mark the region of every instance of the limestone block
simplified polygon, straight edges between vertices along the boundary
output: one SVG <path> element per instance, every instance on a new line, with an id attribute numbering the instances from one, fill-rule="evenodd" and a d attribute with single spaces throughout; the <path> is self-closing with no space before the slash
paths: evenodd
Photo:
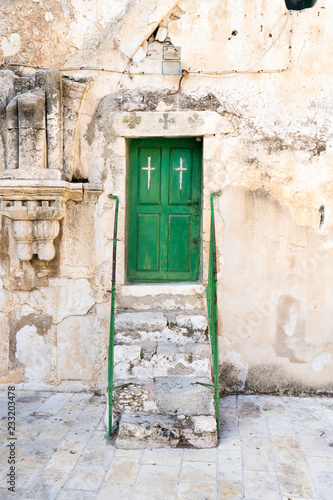
<path id="1" fill-rule="evenodd" d="M 195 331 L 201 330 L 205 331 L 208 325 L 207 319 L 205 316 L 201 315 L 177 315 L 176 318 L 176 324 L 180 327 L 185 327 Z"/>
<path id="2" fill-rule="evenodd" d="M 180 442 L 180 424 L 179 420 L 173 417 L 159 414 L 149 415 L 129 415 L 125 414 L 121 416 L 119 424 L 119 429 L 115 444 L 117 448 L 130 449 L 136 449 L 153 447 L 154 448 L 159 448 L 167 446 L 176 447 Z"/>
<path id="3" fill-rule="evenodd" d="M 162 137 L 185 136 L 197 136 L 211 134 L 228 134 L 233 133 L 234 129 L 232 124 L 228 118 L 213 111 L 186 111 L 180 112 L 136 112 L 128 113 L 118 112 L 113 114 L 112 119 L 112 124 L 115 134 L 122 137 Z"/>
<path id="4" fill-rule="evenodd" d="M 162 331 L 167 325 L 167 320 L 163 313 L 141 313 L 123 313 L 116 316 L 115 323 L 115 330 L 119 332 L 142 331 L 147 332 Z"/>
<path id="5" fill-rule="evenodd" d="M 36 308 L 36 306 L 46 314 L 53 316 L 55 323 L 59 323 L 68 316 L 72 316 L 85 315 L 94 304 L 93 292 L 87 279 L 83 278 L 74 280 L 65 278 L 54 278 L 49 280 L 49 287 L 41 287 L 40 289 L 32 291 L 26 299 L 26 303 L 32 307 Z"/>
<path id="6" fill-rule="evenodd" d="M 215 416 L 199 416 L 194 416 L 189 418 L 192 422 L 192 426 L 190 426 L 190 432 L 184 432 L 184 444 L 195 447 L 200 449 L 207 448 L 213 448 L 218 446 L 218 436 L 217 429 L 216 420 Z"/>
<path id="7" fill-rule="evenodd" d="M 194 423 L 194 431 L 197 433 L 212 432 L 216 431 L 216 426 L 215 411 L 213 417 L 202 416 L 204 415 L 197 416 L 193 416 L 192 419 Z"/>
<path id="8" fill-rule="evenodd" d="M 16 333 L 16 350 L 15 357 L 17 358 L 18 362 L 24 364 L 24 376 L 27 381 L 39 382 L 43 382 L 48 374 L 51 370 L 51 353 L 46 341 L 46 337 L 38 334 L 36 325 L 29 326 L 27 324 Z"/>
<path id="9" fill-rule="evenodd" d="M 172 344 L 159 344 L 157 348 L 151 347 L 149 350 L 149 345 L 133 345 L 119 345 L 115 346 L 115 369 L 114 374 L 117 379 L 139 378 L 143 380 L 152 379 L 156 377 L 175 376 L 210 377 L 211 372 L 210 349 L 209 345 L 201 344 L 196 345 L 190 344 L 179 346 Z M 146 349 L 151 352 L 146 357 L 145 353 Z"/>
<path id="10" fill-rule="evenodd" d="M 167 447 L 188 446 L 196 448 L 212 448 L 218 446 L 218 440 L 215 416 L 199 416 L 189 417 L 182 415 L 176 417 L 161 413 L 157 413 L 149 415 L 135 414 L 134 415 L 126 414 L 122 415 L 119 422 L 119 429 L 115 444 L 116 448 L 128 449 L 155 448 Z"/>
<path id="11" fill-rule="evenodd" d="M 153 310 L 163 310 L 174 311 L 185 310 L 189 311 L 202 310 L 205 299 L 204 297 L 205 287 L 200 284 L 168 284 L 166 283 L 161 286 L 154 284 L 128 285 L 123 286 L 118 295 L 117 299 L 119 306 L 135 310 L 145 311 L 149 312 Z"/>
<path id="12" fill-rule="evenodd" d="M 132 346 L 116 345 L 114 351 L 114 379 L 125 379 L 131 376 L 133 366 L 140 364 L 141 358 L 141 346 Z"/>
<path id="13" fill-rule="evenodd" d="M 171 323 L 161 331 L 148 332 L 140 330 L 127 331 L 123 330 L 116 333 L 115 338 L 117 343 L 124 343 L 126 344 L 158 341 L 163 343 L 168 342 L 175 344 L 189 344 L 199 342 L 205 342 L 207 339 L 205 330 L 194 330 L 191 328 L 184 328 L 178 327 Z"/>
<path id="14" fill-rule="evenodd" d="M 64 319 L 57 327 L 57 354 L 58 364 L 57 369 L 59 378 L 67 380 L 90 380 L 94 378 L 94 346 L 91 342 L 91 335 L 92 329 L 91 318 L 88 316 L 72 316 Z"/>
<path id="15" fill-rule="evenodd" d="M 67 205 L 66 216 L 63 226 L 63 235 L 61 245 L 62 266 L 89 266 L 93 264 L 95 230 L 94 209 L 93 205 L 77 204 L 70 201 Z M 91 244 L 87 244 L 88 240 Z"/>
<path id="16" fill-rule="evenodd" d="M 195 415 L 215 415 L 213 392 L 212 388 L 199 385 L 195 382 L 200 382 L 210 384 L 211 382 L 210 378 L 206 379 L 199 378 L 179 377 L 156 377 L 157 405 L 158 411 L 172 414 Z"/>

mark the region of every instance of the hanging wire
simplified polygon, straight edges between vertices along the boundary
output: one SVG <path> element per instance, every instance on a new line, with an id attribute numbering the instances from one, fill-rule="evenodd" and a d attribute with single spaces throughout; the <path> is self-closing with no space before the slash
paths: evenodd
<path id="1" fill-rule="evenodd" d="M 237 76 L 237 74 L 252 73 L 276 73 L 280 72 L 285 71 L 290 68 L 291 64 L 292 36 L 292 26 L 289 33 L 289 60 L 288 64 L 285 68 L 277 69 L 273 69 L 252 71 L 254 67 L 256 67 L 269 51 L 272 49 L 283 33 L 288 23 L 289 17 L 293 19 L 291 11 L 287 11 L 289 12 L 282 15 L 286 16 L 286 20 L 282 28 L 278 34 L 274 39 L 271 44 L 263 53 L 257 61 L 248 68 L 244 70 L 234 70 L 210 71 L 203 70 L 193 71 L 189 71 L 189 76 L 207 76 L 220 76 L 232 73 L 234 74 L 231 77 Z M 273 26 L 275 26 L 278 21 L 277 20 Z"/>
<path id="2" fill-rule="evenodd" d="M 248 68 L 241 70 L 234 69 L 217 71 L 199 70 L 194 70 L 190 71 L 183 69 L 187 77 L 219 77 L 232 78 L 240 74 L 244 74 L 248 73 L 252 74 L 263 73 L 279 73 L 287 70 L 291 67 L 292 61 L 292 45 L 293 23 L 293 11 L 289 11 L 281 16 L 279 18 L 272 26 L 273 28 L 283 16 L 286 16 L 286 20 L 282 28 L 278 34 L 273 40 L 269 47 L 265 50 L 258 60 Z M 254 71 L 253 70 L 261 61 L 266 55 L 275 45 L 282 35 L 288 23 L 289 17 L 291 20 L 291 27 L 289 33 L 289 59 L 287 67 L 275 69 L 262 69 Z M 132 58 L 131 58 L 123 71 L 115 69 L 91 66 L 65 67 L 60 67 L 56 68 L 61 72 L 80 71 L 90 71 L 110 73 L 125 75 L 132 77 L 139 76 L 155 76 L 160 75 L 160 73 L 154 72 L 143 72 L 145 71 L 134 72 L 128 69 L 132 62 Z M 0 65 L 0 68 L 17 67 L 25 67 L 35 69 L 46 70 L 51 69 L 50 67 L 37 65 L 33 65 L 25 63 L 8 63 Z M 138 51 L 136 50 L 134 54 Z"/>

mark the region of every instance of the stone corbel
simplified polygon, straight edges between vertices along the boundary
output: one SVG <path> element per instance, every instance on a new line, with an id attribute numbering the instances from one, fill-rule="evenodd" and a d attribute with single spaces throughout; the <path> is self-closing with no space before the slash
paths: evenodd
<path id="1" fill-rule="evenodd" d="M 16 255 L 19 260 L 30 261 L 35 253 L 41 261 L 51 261 L 55 255 L 54 239 L 58 236 L 60 227 L 59 221 L 64 217 L 66 209 L 66 200 L 82 201 L 83 197 L 83 191 L 82 184 L 75 184 L 62 181 L 17 181 L 1 181 L 0 186 L 1 214 L 12 221 L 12 232 L 16 245 Z"/>

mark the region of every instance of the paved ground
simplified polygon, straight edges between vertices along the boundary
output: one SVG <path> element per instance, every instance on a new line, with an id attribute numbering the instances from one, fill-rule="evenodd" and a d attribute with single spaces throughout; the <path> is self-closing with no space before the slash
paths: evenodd
<path id="1" fill-rule="evenodd" d="M 85 394 L 33 392 L 16 392 L 16 439 L 9 438 L 7 424 L 7 394 L 2 392 L 0 396 L 0 444 L 0 500 L 17 498 L 73 500 L 97 499 L 128 500 L 164 500 L 262 499 L 266 500 L 303 498 L 321 500 L 333 500 L 333 399 L 256 396 L 228 397 L 221 400 L 222 425 L 219 449 L 205 450 L 162 449 L 158 450 L 117 450 L 104 439 L 105 432 L 101 419 L 104 409 L 103 398 Z M 15 442 L 16 459 L 16 494 L 7 490 L 9 445 Z"/>

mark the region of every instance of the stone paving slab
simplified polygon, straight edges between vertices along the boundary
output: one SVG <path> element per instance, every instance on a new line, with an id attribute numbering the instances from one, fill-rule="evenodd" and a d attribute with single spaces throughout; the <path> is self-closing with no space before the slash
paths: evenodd
<path id="1" fill-rule="evenodd" d="M 0 393 L 0 499 L 91 500 L 165 500 L 333 500 L 333 400 L 326 398 L 302 398 L 259 396 L 229 396 L 221 400 L 221 421 L 219 446 L 214 449 L 116 449 L 106 438 L 102 420 L 105 407 L 104 398 L 90 394 L 54 393 L 31 391 L 17 391 L 15 456 L 16 462 L 15 493 L 8 491 L 8 460 L 12 438 L 7 435 L 7 400 L 5 391 Z"/>

